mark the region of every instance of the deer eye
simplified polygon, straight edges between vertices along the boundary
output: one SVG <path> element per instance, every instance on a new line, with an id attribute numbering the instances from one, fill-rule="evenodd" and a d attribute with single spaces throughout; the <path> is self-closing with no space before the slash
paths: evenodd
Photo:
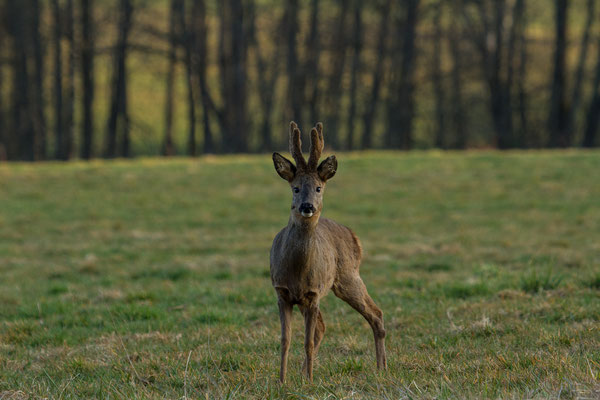
<path id="1" fill-rule="evenodd" d="M 317 192 L 321 192 L 321 187 L 317 187 L 316 190 Z"/>
<path id="2" fill-rule="evenodd" d="M 301 190 L 297 187 L 294 187 L 293 189 L 294 193 L 299 193 L 300 191 Z"/>

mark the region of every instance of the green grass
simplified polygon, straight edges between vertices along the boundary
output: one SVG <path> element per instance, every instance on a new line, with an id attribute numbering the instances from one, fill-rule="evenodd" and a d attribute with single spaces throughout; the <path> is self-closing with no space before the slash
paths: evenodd
<path id="1" fill-rule="evenodd" d="M 527 274 L 523 277 L 521 283 L 521 289 L 526 292 L 535 293 L 544 290 L 550 290 L 558 288 L 563 278 L 561 275 L 557 275 L 553 274 L 551 270 L 547 270 L 542 274 L 535 270 Z"/>
<path id="2" fill-rule="evenodd" d="M 385 312 L 389 371 L 376 372 L 371 330 L 361 316 L 330 293 L 321 303 L 327 330 L 316 364 L 314 384 L 306 383 L 300 375 L 303 337 L 299 311 L 294 313 L 288 384 L 278 385 L 279 325 L 275 294 L 270 284 L 268 254 L 272 238 L 287 222 L 291 190 L 274 172 L 269 155 L 160 160 L 0 165 L 0 398 L 183 398 L 460 398 L 591 398 L 600 395 L 600 152 L 566 152 L 370 153 L 340 154 L 338 175 L 328 184 L 324 214 L 353 228 L 362 241 L 365 252 L 361 273 L 372 296 Z"/>

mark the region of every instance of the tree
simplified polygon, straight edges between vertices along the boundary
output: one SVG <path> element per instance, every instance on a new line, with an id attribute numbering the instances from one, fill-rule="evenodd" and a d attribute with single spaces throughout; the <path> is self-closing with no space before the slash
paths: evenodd
<path id="1" fill-rule="evenodd" d="M 304 65 L 304 93 L 305 101 L 308 106 L 308 110 L 303 120 L 310 126 L 320 119 L 317 109 L 319 94 L 319 65 L 321 49 L 319 30 L 319 0 L 311 0 L 310 13 L 310 26 L 305 45 L 306 53 Z"/>
<path id="2" fill-rule="evenodd" d="M 0 61 L 0 161 L 5 161 L 7 158 L 7 149 L 8 133 L 6 127 L 6 120 L 8 116 L 5 109 L 4 99 L 2 95 L 4 88 L 4 63 Z M 4 7 L 0 7 L 0 49 L 4 49 L 6 38 L 8 34 L 4 28 L 4 22 L 5 18 L 4 11 Z"/>
<path id="3" fill-rule="evenodd" d="M 74 12 L 72 0 L 67 0 L 65 8 L 61 9 L 60 4 L 58 0 L 51 0 L 54 27 L 53 31 L 54 47 L 54 52 L 53 56 L 54 60 L 54 100 L 55 144 L 54 157 L 59 160 L 67 160 L 71 157 L 73 142 L 74 112 L 74 93 L 75 89 L 74 84 L 75 51 L 74 44 Z M 63 50 L 62 41 L 64 35 L 68 43 L 67 72 L 66 76 L 63 76 Z"/>
<path id="4" fill-rule="evenodd" d="M 65 32 L 68 45 L 67 72 L 65 82 L 65 103 L 64 130 L 65 128 L 64 155 L 65 159 L 69 159 L 72 155 L 74 136 L 74 119 L 75 97 L 75 52 L 76 54 L 74 35 L 74 13 L 73 0 L 66 0 L 66 28 Z"/>
<path id="5" fill-rule="evenodd" d="M 508 25 L 506 21 L 507 9 L 506 0 L 495 0 L 491 1 L 470 1 L 471 6 L 468 11 L 463 7 L 462 13 L 466 23 L 467 32 L 480 56 L 483 75 L 489 92 L 489 103 L 494 133 L 493 143 L 500 149 L 514 148 L 515 142 L 513 127 L 512 100 L 511 96 L 513 83 L 512 69 L 515 62 L 516 53 L 514 49 L 517 40 L 512 40 L 512 35 L 509 30 L 508 46 L 505 45 Z M 476 17 L 467 12 L 474 8 Z M 520 5 L 516 1 L 513 11 Z"/>
<path id="6" fill-rule="evenodd" d="M 197 155 L 196 150 L 196 81 L 192 55 L 194 50 L 193 16 L 190 12 L 190 18 L 186 21 L 185 1 L 182 1 L 177 14 L 179 24 L 181 31 L 181 40 L 184 51 L 185 73 L 185 81 L 187 89 L 188 107 L 188 139 L 187 143 L 188 155 L 194 157 Z"/>
<path id="7" fill-rule="evenodd" d="M 176 26 L 180 26 L 181 19 L 177 16 L 181 14 L 183 5 L 183 0 L 171 0 L 170 4 L 169 23 L 169 39 L 168 62 L 168 67 L 166 81 L 165 106 L 165 130 L 162 155 L 170 156 L 175 154 L 173 139 L 173 114 L 174 102 L 173 104 L 174 89 L 175 71 L 177 59 L 177 49 L 180 41 L 179 34 L 179 30 Z"/>
<path id="8" fill-rule="evenodd" d="M 369 2 L 354 0 L 259 2 L 252 0 L 168 0 L 170 11 L 163 24 L 156 23 L 156 7 L 134 0 L 117 0 L 109 3 L 90 0 L 4 0 L 0 5 L 0 159 L 36 161 L 47 157 L 66 160 L 76 156 L 89 160 L 97 150 L 103 157 L 122 157 L 132 155 L 130 103 L 139 95 L 137 73 L 139 54 L 152 58 L 143 74 L 165 83 L 160 115 L 165 121 L 158 128 L 158 148 L 147 151 L 171 155 L 184 148 L 191 157 L 199 153 L 265 151 L 282 142 L 274 132 L 284 119 L 294 119 L 306 127 L 323 120 L 332 148 L 346 149 L 380 147 L 409 150 L 416 144 L 463 150 L 471 145 L 505 148 L 527 147 L 597 146 L 600 108 L 596 59 L 597 0 L 552 0 L 552 23 L 546 26 L 527 0 L 376 0 Z M 95 56 L 110 57 L 108 91 L 100 93 L 107 109 L 100 142 L 94 135 L 95 103 Z M 539 84 L 539 71 L 548 70 L 538 64 L 545 53 L 550 67 L 546 83 Z M 580 35 L 569 40 L 571 14 L 581 16 L 581 26 L 571 33 Z M 176 111 L 184 111 L 184 122 L 179 123 Z M 178 127 L 185 129 L 179 144 Z M 149 124 L 143 115 L 138 126 Z M 165 74 L 157 76 L 161 64 Z"/>
<path id="9" fill-rule="evenodd" d="M 191 60 L 192 68 L 195 72 L 199 86 L 202 109 L 203 124 L 204 142 L 203 149 L 204 153 L 211 153 L 215 151 L 214 141 L 210 123 L 209 112 L 215 112 L 220 120 L 220 115 L 213 102 L 208 89 L 207 78 L 207 41 L 206 8 L 204 0 L 194 0 L 192 8 L 192 21 L 190 25 L 193 29 L 193 33 L 194 55 Z"/>
<path id="10" fill-rule="evenodd" d="M 513 6 L 511 24 L 508 33 L 506 72 L 506 91 L 504 100 L 507 117 L 512 130 L 512 141 L 511 145 L 515 147 L 519 144 L 514 132 L 513 115 L 513 104 L 516 104 L 513 100 L 513 89 L 515 78 L 515 69 L 517 49 L 517 41 L 524 36 L 519 32 L 523 30 L 522 23 L 524 11 L 524 0 L 516 0 Z"/>
<path id="11" fill-rule="evenodd" d="M 285 24 L 283 25 L 286 29 L 287 53 L 286 61 L 288 82 L 287 91 L 287 99 L 289 110 L 284 118 L 286 120 L 300 120 L 301 116 L 301 106 L 303 101 L 302 90 L 302 71 L 299 62 L 296 39 L 297 34 L 299 29 L 298 24 L 298 0 L 286 0 L 285 13 Z"/>
<path id="12" fill-rule="evenodd" d="M 444 81 L 442 65 L 442 39 L 443 35 L 442 28 L 442 16 L 444 1 L 440 0 L 434 5 L 433 18 L 433 27 L 434 25 L 432 72 L 433 85 L 434 89 L 436 122 L 434 143 L 437 148 L 445 148 L 446 123 L 445 112 L 445 98 Z"/>
<path id="13" fill-rule="evenodd" d="M 586 22 L 580 45 L 579 55 L 569 107 L 566 126 L 566 135 L 569 139 L 571 143 L 575 132 L 576 120 L 577 113 L 579 112 L 582 98 L 582 90 L 584 78 L 585 66 L 588 56 L 588 51 L 592 25 L 595 19 L 595 0 L 587 0 L 586 9 L 587 15 Z"/>
<path id="14" fill-rule="evenodd" d="M 5 161 L 7 158 L 7 140 L 8 142 L 6 127 L 6 121 L 5 123 L 7 117 L 3 100 L 2 96 L 0 96 L 0 161 Z M 0 63 L 0 93 L 3 93 L 4 83 L 4 76 L 3 65 L 4 64 Z M 0 49 L 3 44 L 3 35 L 0 29 Z"/>
<path id="15" fill-rule="evenodd" d="M 365 111 L 363 115 L 363 129 L 361 145 L 362 149 L 372 148 L 373 133 L 372 134 L 375 115 L 379 98 L 384 69 L 384 64 L 387 57 L 387 51 L 386 40 L 388 36 L 392 1 L 390 0 L 384 0 L 384 3 L 380 6 L 379 21 L 379 30 L 377 36 L 377 46 L 375 66 L 372 71 L 372 83 L 370 95 L 365 106 Z"/>
<path id="16" fill-rule="evenodd" d="M 555 0 L 555 37 L 554 60 L 554 68 L 548 119 L 548 126 L 550 137 L 549 145 L 552 147 L 566 147 L 570 145 L 571 140 L 568 128 L 566 96 L 566 52 L 567 44 L 566 40 L 568 0 Z"/>
<path id="17" fill-rule="evenodd" d="M 54 100 L 54 125 L 55 145 L 54 158 L 61 160 L 66 159 L 64 152 L 63 108 L 62 57 L 62 32 L 61 9 L 58 0 L 51 0 L 53 20 L 53 37 L 54 41 L 53 45 L 54 67 L 54 78 L 53 82 Z"/>
<path id="18" fill-rule="evenodd" d="M 242 0 L 225 0 L 219 3 L 220 7 L 221 20 L 219 45 L 220 49 L 221 86 L 224 102 L 222 116 L 220 120 L 223 133 L 224 151 L 229 152 L 247 152 L 246 107 L 246 56 L 247 42 L 244 36 L 245 21 Z"/>
<path id="19" fill-rule="evenodd" d="M 328 85 L 324 100 L 324 107 L 326 112 L 325 123 L 330 143 L 333 148 L 339 147 L 339 121 L 341 108 L 340 105 L 340 100 L 342 93 L 342 80 L 345 63 L 347 49 L 346 30 L 348 25 L 346 20 L 349 0 L 338 0 L 338 14 L 336 18 L 335 31 L 333 37 L 333 41 L 330 45 L 332 53 L 328 79 Z"/>
<path id="20" fill-rule="evenodd" d="M 347 124 L 347 129 L 346 148 L 351 150 L 354 146 L 354 142 L 355 122 L 357 102 L 357 91 L 359 75 L 361 67 L 360 63 L 360 59 L 362 47 L 362 9 L 363 3 L 359 0 L 355 0 L 353 6 L 353 22 L 352 49 L 353 53 L 351 66 L 350 101 Z"/>
<path id="21" fill-rule="evenodd" d="M 462 6 L 460 0 L 452 0 L 451 3 L 452 16 L 450 26 L 450 33 L 448 37 L 452 67 L 450 75 L 451 83 L 450 97 L 451 101 L 450 109 L 452 137 L 454 139 L 446 146 L 457 149 L 462 149 L 466 147 L 469 137 L 466 120 L 466 114 L 464 109 L 463 88 L 463 70 L 465 66 L 463 64 L 463 53 L 460 45 L 462 37 L 462 30 L 459 22 L 460 10 Z"/>
<path id="22" fill-rule="evenodd" d="M 590 148 L 598 145 L 597 140 L 597 134 L 600 121 L 600 52 L 598 52 L 597 60 L 595 70 L 595 75 L 592 87 L 592 97 L 588 109 L 586 117 L 586 123 L 582 145 L 585 147 Z M 600 39 L 597 44 L 600 46 Z"/>
<path id="23" fill-rule="evenodd" d="M 254 9 L 252 6 L 251 11 L 252 27 L 249 31 L 248 39 L 250 44 L 254 49 L 256 59 L 257 67 L 260 72 L 257 77 L 258 81 L 258 93 L 261 106 L 262 121 L 260 123 L 260 132 L 261 140 L 260 149 L 264 151 L 270 151 L 272 148 L 272 134 L 271 123 L 274 112 L 275 89 L 275 85 L 281 72 L 280 63 L 279 62 L 283 48 L 282 44 L 279 40 L 275 40 L 273 53 L 269 58 L 265 52 L 263 47 L 258 41 L 256 34 L 256 19 L 254 16 Z M 284 28 L 286 19 L 285 13 L 279 22 L 275 24 L 275 28 L 269 36 L 275 38 L 279 37 Z"/>
<path id="24" fill-rule="evenodd" d="M 391 96 L 388 102 L 388 126 L 384 144 L 390 148 L 411 149 L 413 140 L 413 122 L 415 110 L 414 92 L 415 88 L 416 44 L 416 29 L 418 21 L 418 14 L 419 0 L 407 0 L 397 22 L 396 41 L 398 45 L 392 60 Z"/>
<path id="25" fill-rule="evenodd" d="M 13 75 L 12 80 L 11 107 L 11 124 L 9 128 L 13 138 L 8 145 L 8 158 L 31 161 L 35 160 L 35 131 L 32 123 L 31 110 L 30 86 L 27 49 L 28 50 L 29 37 L 26 27 L 30 26 L 26 13 L 27 4 L 19 0 L 7 0 L 7 14 L 8 28 L 11 39 L 11 67 Z"/>
<path id="26" fill-rule="evenodd" d="M 43 78 L 45 73 L 43 60 L 44 58 L 44 51 L 40 29 L 41 25 L 40 16 L 43 10 L 39 0 L 30 0 L 27 11 L 31 12 L 31 33 L 29 37 L 31 41 L 29 45 L 33 51 L 33 71 L 32 94 L 30 98 L 31 104 L 31 116 L 33 120 L 33 138 L 32 142 L 34 157 L 38 160 L 46 158 L 47 145 L 46 130 L 46 123 L 44 111 L 45 106 Z"/>
<path id="27" fill-rule="evenodd" d="M 82 101 L 83 116 L 81 149 L 80 153 L 82 159 L 89 160 L 93 155 L 93 113 L 94 89 L 94 53 L 93 22 L 93 0 L 80 0 L 81 6 L 81 30 L 82 34 L 81 49 L 81 70 L 82 88 L 83 92 Z"/>
<path id="28" fill-rule="evenodd" d="M 516 84 L 517 86 L 517 96 L 519 124 L 519 136 L 516 141 L 520 147 L 528 147 L 529 128 L 528 115 L 528 97 L 526 88 L 527 76 L 528 50 L 528 44 L 526 36 L 526 7 L 525 0 L 520 0 L 520 10 L 515 5 L 515 11 L 514 15 L 519 15 L 518 24 L 519 22 L 519 61 Z"/>
<path id="29" fill-rule="evenodd" d="M 120 135 L 120 155 L 126 157 L 130 156 L 129 118 L 127 104 L 127 81 L 126 60 L 129 34 L 131 29 L 133 7 L 130 0 L 120 0 L 119 7 L 118 36 L 117 43 L 115 47 L 113 73 L 111 89 L 111 99 L 107 129 L 104 157 L 109 158 L 113 158 L 117 156 L 117 139 Z"/>

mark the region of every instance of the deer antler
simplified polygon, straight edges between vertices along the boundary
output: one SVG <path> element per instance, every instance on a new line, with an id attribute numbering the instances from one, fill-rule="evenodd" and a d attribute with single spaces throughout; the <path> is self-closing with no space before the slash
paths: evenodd
<path id="1" fill-rule="evenodd" d="M 296 123 L 292 121 L 290 124 L 289 143 L 289 150 L 292 156 L 296 162 L 297 169 L 306 169 L 306 162 L 302 154 L 301 143 L 301 134 Z"/>
<path id="2" fill-rule="evenodd" d="M 311 139 L 310 154 L 308 162 L 308 170 L 316 170 L 324 146 L 323 131 L 323 126 L 320 121 L 316 126 L 312 128 L 311 133 Z"/>

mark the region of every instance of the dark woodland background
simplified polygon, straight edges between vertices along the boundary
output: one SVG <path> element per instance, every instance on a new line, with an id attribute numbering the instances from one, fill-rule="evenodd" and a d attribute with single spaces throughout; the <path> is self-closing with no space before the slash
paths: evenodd
<path id="1" fill-rule="evenodd" d="M 287 123 L 296 119 L 305 132 L 317 121 L 324 121 L 327 146 L 337 150 L 438 148 L 447 149 L 486 148 L 597 147 L 600 113 L 600 7 L 595 0 L 220 0 L 2 0 L 0 7 L 0 160 L 80 159 L 126 157 L 138 155 L 188 155 L 272 151 L 286 147 Z"/>

